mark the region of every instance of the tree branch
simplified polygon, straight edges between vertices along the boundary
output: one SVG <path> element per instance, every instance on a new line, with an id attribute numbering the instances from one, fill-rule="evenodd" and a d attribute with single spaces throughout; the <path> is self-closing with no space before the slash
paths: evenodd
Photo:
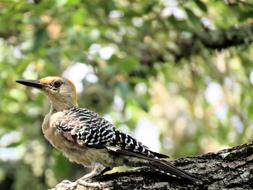
<path id="1" fill-rule="evenodd" d="M 180 60 L 182 58 L 186 57 L 186 58 L 191 56 L 194 54 L 199 54 L 203 48 L 203 46 L 208 49 L 213 50 L 220 50 L 236 46 L 249 44 L 253 42 L 253 24 L 249 22 L 249 24 L 240 25 L 236 25 L 226 29 L 220 29 L 212 30 L 208 28 L 204 28 L 203 30 L 197 31 L 199 30 L 194 31 L 190 37 L 185 35 L 179 36 L 179 37 L 175 43 L 177 44 L 178 48 L 176 49 L 170 49 L 170 52 L 174 55 L 176 60 Z"/>
<path id="2" fill-rule="evenodd" d="M 195 175 L 204 182 L 201 184 L 192 184 L 182 179 L 179 179 L 171 176 L 167 176 L 154 172 L 147 168 L 143 168 L 136 171 L 108 174 L 89 180 L 80 180 L 77 182 L 64 181 L 58 184 L 53 190 L 86 190 L 115 189 L 147 189 L 145 190 L 152 189 L 152 190 L 159 189 L 169 189 L 173 190 L 184 189 L 234 189 L 238 190 L 249 189 L 253 189 L 253 143 L 245 144 L 229 149 L 222 150 L 217 153 L 209 153 L 201 156 L 181 158 L 171 162 L 176 166 Z"/>
<path id="3" fill-rule="evenodd" d="M 246 25 L 234 26 L 227 29 L 213 30 L 209 30 L 208 32 L 204 32 L 200 34 L 196 34 L 197 36 L 200 40 L 207 48 L 214 49 L 222 49 L 227 48 L 232 46 L 236 46 L 251 43 L 253 40 L 253 24 L 244 24 Z"/>

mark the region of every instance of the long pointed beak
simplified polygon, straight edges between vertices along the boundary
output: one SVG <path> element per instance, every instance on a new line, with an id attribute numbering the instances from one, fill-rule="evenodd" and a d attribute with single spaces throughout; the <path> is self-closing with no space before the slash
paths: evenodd
<path id="1" fill-rule="evenodd" d="M 42 89 L 44 85 L 37 80 L 16 80 L 16 82 L 26 86 L 32 87 L 40 89 Z"/>

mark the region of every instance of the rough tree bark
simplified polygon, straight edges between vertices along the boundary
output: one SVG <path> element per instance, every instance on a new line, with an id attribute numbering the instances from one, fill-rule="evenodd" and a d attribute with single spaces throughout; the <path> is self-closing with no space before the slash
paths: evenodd
<path id="1" fill-rule="evenodd" d="M 132 190 L 137 189 L 153 190 L 168 189 L 174 190 L 183 189 L 206 189 L 210 190 L 225 189 L 242 190 L 249 189 L 253 189 L 253 142 L 249 144 L 245 144 L 229 149 L 222 150 L 217 153 L 210 153 L 203 155 L 192 157 L 188 157 L 182 158 L 172 161 L 173 164 L 178 167 L 193 174 L 202 180 L 203 184 L 193 184 L 185 180 L 176 178 L 171 176 L 167 176 L 154 172 L 147 168 L 143 168 L 136 171 L 132 171 L 120 173 L 107 174 L 87 181 L 81 180 L 77 183 L 77 182 L 64 181 L 58 184 L 53 190 L 81 190 L 120 189 Z"/>

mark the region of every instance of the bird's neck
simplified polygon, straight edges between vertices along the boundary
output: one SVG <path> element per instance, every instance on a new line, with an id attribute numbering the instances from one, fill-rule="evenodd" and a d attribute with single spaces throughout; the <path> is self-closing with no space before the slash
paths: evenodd
<path id="1" fill-rule="evenodd" d="M 64 110 L 68 110 L 74 107 L 77 107 L 77 104 L 72 102 L 65 101 L 51 100 L 51 109 L 55 112 L 63 111 Z"/>
<path id="2" fill-rule="evenodd" d="M 53 108 L 53 111 L 57 112 L 65 110 L 68 110 L 74 107 L 77 107 L 75 105 L 63 104 L 62 105 L 52 104 L 51 107 L 52 110 Z"/>

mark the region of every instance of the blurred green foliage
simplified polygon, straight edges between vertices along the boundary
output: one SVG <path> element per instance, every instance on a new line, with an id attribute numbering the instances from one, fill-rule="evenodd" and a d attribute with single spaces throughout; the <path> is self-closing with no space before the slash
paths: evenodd
<path id="1" fill-rule="evenodd" d="M 0 189 L 22 190 L 27 189 L 45 189 L 64 179 L 73 180 L 85 173 L 85 169 L 68 161 L 44 139 L 40 127 L 44 116 L 49 109 L 49 102 L 40 92 L 16 85 L 15 80 L 20 78 L 35 79 L 50 75 L 65 75 L 80 82 L 79 100 L 80 106 L 90 108 L 109 118 L 119 128 L 135 135 L 137 130 L 135 126 L 144 125 L 140 121 L 141 117 L 158 131 L 158 136 L 160 151 L 173 157 L 199 154 L 241 144 L 252 140 L 253 130 L 253 95 L 252 88 L 253 78 L 251 34 L 240 30 L 240 24 L 252 24 L 253 1 L 235 1 L 199 0 L 189 1 L 163 0 L 139 1 L 115 0 L 99 1 L 63 0 L 51 1 L 47 0 L 7 1 L 0 1 L 0 95 Z M 226 30 L 229 40 L 230 30 L 234 25 L 239 27 L 237 34 L 245 38 L 240 46 L 226 45 L 222 48 L 224 42 L 222 30 Z M 212 39 L 220 44 L 219 50 L 203 43 L 212 43 Z M 142 136 L 148 135 L 148 130 L 141 129 Z M 152 143 L 154 139 L 147 139 Z"/>

